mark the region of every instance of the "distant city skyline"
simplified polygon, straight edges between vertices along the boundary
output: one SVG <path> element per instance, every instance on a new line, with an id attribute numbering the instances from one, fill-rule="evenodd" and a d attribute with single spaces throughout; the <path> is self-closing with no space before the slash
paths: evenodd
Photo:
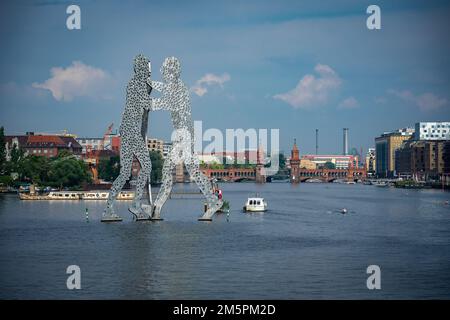
<path id="1" fill-rule="evenodd" d="M 132 60 L 137 53 L 144 53 L 152 62 L 153 79 L 160 79 L 159 67 L 166 56 L 177 56 L 182 62 L 182 78 L 190 88 L 194 120 L 203 120 L 203 129 L 252 128 L 280 128 L 280 150 L 288 154 L 296 137 L 301 154 L 315 154 L 315 129 L 319 129 L 319 154 L 342 154 L 342 128 L 349 128 L 348 149 L 366 150 L 375 145 L 374 138 L 387 131 L 413 126 L 419 121 L 450 121 L 450 59 L 450 46 L 448 39 L 450 4 L 445 1 L 378 1 L 382 16 L 382 30 L 366 29 L 366 9 L 371 1 L 344 1 L 281 1 L 213 2 L 137 1 L 132 5 L 115 1 L 102 2 L 78 1 L 82 19 L 81 30 L 67 30 L 66 24 L 67 1 L 5 1 L 0 4 L 0 39 L 3 49 L 0 55 L 0 117 L 7 134 L 19 134 L 27 131 L 54 132 L 66 129 L 80 136 L 101 136 L 112 121 L 118 128 L 125 100 L 125 86 L 132 73 Z M 156 111 L 150 115 L 149 136 L 170 141 L 171 126 L 169 114 Z"/>

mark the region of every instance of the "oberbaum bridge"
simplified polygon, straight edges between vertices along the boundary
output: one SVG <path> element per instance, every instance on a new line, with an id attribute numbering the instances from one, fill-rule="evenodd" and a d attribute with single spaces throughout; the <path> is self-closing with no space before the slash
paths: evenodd
<path id="1" fill-rule="evenodd" d="M 332 182 L 335 180 L 345 180 L 350 182 L 352 181 L 365 180 L 367 177 L 366 168 L 355 168 L 351 166 L 346 169 L 329 169 L 325 168 L 315 169 L 300 168 L 301 159 L 300 161 L 299 150 L 295 141 L 291 151 L 290 168 L 290 178 L 291 183 L 296 183 L 305 182 L 310 179 L 318 179 L 324 182 Z M 267 178 L 264 174 L 264 166 L 259 156 L 258 155 L 256 167 L 252 168 L 237 168 L 219 169 L 203 168 L 201 169 L 204 174 L 211 179 L 215 179 L 219 181 L 228 181 L 232 182 L 249 181 L 255 181 L 259 183 L 263 183 L 266 182 Z M 256 153 L 259 155 L 262 153 L 258 152 Z"/>

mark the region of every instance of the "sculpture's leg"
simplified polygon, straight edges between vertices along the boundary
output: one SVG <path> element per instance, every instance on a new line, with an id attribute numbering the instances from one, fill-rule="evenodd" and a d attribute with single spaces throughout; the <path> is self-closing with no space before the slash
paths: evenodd
<path id="1" fill-rule="evenodd" d="M 161 210 L 163 206 L 167 200 L 171 192 L 173 184 L 173 177 L 172 172 L 175 167 L 176 163 L 174 156 L 175 156 L 176 147 L 170 154 L 166 158 L 163 165 L 162 172 L 162 183 L 159 192 L 155 201 L 155 205 L 152 217 L 153 220 L 157 220 L 161 219 Z"/>
<path id="2" fill-rule="evenodd" d="M 128 153 L 127 150 L 121 149 L 121 164 L 120 173 L 113 183 L 108 198 L 105 211 L 103 214 L 103 217 L 105 221 L 109 219 L 112 220 L 119 217 L 114 211 L 114 203 L 118 194 L 122 189 L 124 185 L 129 178 L 131 173 L 133 157 L 132 153 Z"/>
<path id="3" fill-rule="evenodd" d="M 185 155 L 185 164 L 188 171 L 190 175 L 194 180 L 197 185 L 205 197 L 207 202 L 207 210 L 204 214 L 199 220 L 210 220 L 214 213 L 221 208 L 223 204 L 214 193 L 213 190 L 212 185 L 208 178 L 200 171 L 198 159 L 195 154 L 189 153 L 191 154 Z"/>
<path id="4" fill-rule="evenodd" d="M 143 210 L 142 205 L 142 200 L 145 189 L 147 185 L 147 181 L 150 183 L 152 167 L 148 149 L 143 140 L 139 140 L 139 151 L 134 154 L 138 160 L 140 164 L 141 168 L 139 172 L 136 187 L 136 194 L 132 204 L 129 209 L 138 219 L 147 219 L 151 216 Z M 150 202 L 150 206 L 152 205 Z"/>

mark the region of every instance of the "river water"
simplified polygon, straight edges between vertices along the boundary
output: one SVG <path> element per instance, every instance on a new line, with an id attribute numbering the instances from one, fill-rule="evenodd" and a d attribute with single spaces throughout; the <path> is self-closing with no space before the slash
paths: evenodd
<path id="1" fill-rule="evenodd" d="M 105 201 L 20 201 L 16 195 L 0 195 L 0 298 L 39 298 L 86 299 L 90 298 L 163 299 L 352 299 L 450 298 L 450 205 L 444 203 L 450 199 L 450 193 L 439 190 L 409 190 L 361 185 L 306 183 L 294 186 L 287 183 L 270 183 L 263 185 L 248 183 L 221 184 L 225 198 L 232 204 L 228 221 L 225 214 L 216 215 L 212 223 L 196 221 L 202 210 L 203 199 L 196 195 L 175 195 L 163 208 L 163 222 L 133 222 L 124 201 L 118 203 L 117 210 L 125 220 L 121 223 L 107 224 L 99 222 Z M 262 214 L 244 214 L 241 209 L 246 199 L 256 192 L 267 199 L 269 211 Z M 68 290 L 66 268 L 70 265 L 78 265 L 81 270 L 81 290 Z M 366 267 L 377 264 L 381 270 L 381 290 L 368 290 Z M 194 190 L 192 185 L 177 185 L 175 192 Z M 85 219 L 85 207 L 90 212 L 89 223 Z M 338 211 L 345 207 L 349 212 L 344 215 Z"/>

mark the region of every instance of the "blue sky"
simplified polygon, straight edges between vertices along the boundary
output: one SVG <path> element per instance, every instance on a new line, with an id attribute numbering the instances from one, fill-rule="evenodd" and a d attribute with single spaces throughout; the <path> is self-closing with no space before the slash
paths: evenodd
<path id="1" fill-rule="evenodd" d="M 342 127 L 349 127 L 349 146 L 366 149 L 374 144 L 374 137 L 382 132 L 424 121 L 450 120 L 450 45 L 448 40 L 450 5 L 445 1 L 160 1 L 45 1 L 2 1 L 0 11 L 0 119 L 8 134 L 17 134 L 27 131 L 56 131 L 66 129 L 81 136 L 101 136 L 110 123 L 119 124 L 125 97 L 124 87 L 132 73 L 132 58 L 142 52 L 153 62 L 153 79 L 159 79 L 159 67 L 166 56 L 176 56 L 181 60 L 184 80 L 192 90 L 191 96 L 194 120 L 203 120 L 203 128 L 280 128 L 280 148 L 287 153 L 296 137 L 302 154 L 315 152 L 315 128 L 320 129 L 320 153 L 340 153 L 342 149 Z M 156 111 L 150 118 L 150 135 L 165 139 L 170 138 L 171 126 L 168 114 Z M 81 30 L 67 30 L 66 25 L 66 7 L 77 3 L 81 9 Z M 381 7 L 381 30 L 367 30 L 366 25 L 366 9 L 372 3 Z"/>

